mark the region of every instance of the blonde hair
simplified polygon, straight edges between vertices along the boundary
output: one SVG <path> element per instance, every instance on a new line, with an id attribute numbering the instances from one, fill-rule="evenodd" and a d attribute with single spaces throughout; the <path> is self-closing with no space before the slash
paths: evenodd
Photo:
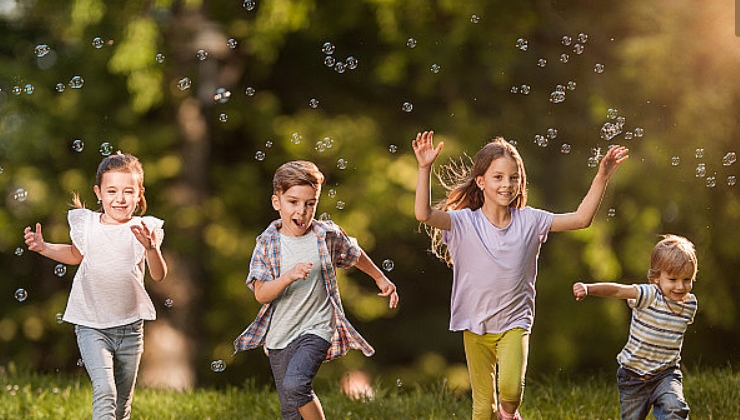
<path id="1" fill-rule="evenodd" d="M 298 185 L 309 185 L 319 192 L 325 180 L 324 175 L 313 162 L 299 160 L 285 163 L 278 168 L 275 173 L 273 179 L 273 194 L 278 195 L 283 193 L 292 187 Z"/>
<path id="2" fill-rule="evenodd" d="M 499 158 L 506 157 L 513 159 L 517 165 L 520 177 L 520 188 L 517 196 L 509 206 L 515 208 L 525 208 L 527 201 L 527 186 L 526 173 L 523 160 L 515 146 L 508 142 L 502 137 L 496 136 L 478 151 L 473 160 L 467 155 L 458 161 L 451 160 L 449 164 L 441 166 L 435 174 L 441 185 L 446 191 L 446 198 L 436 204 L 435 208 L 445 211 L 468 208 L 474 211 L 482 207 L 485 201 L 483 192 L 476 183 L 476 178 L 484 175 L 493 161 Z M 442 238 L 442 230 L 428 226 L 427 230 L 432 242 L 431 250 L 434 255 L 452 266 L 452 260 Z"/>
<path id="3" fill-rule="evenodd" d="M 104 158 L 98 166 L 96 173 L 95 185 L 100 187 L 103 175 L 108 172 L 114 171 L 131 173 L 139 175 L 139 186 L 140 196 L 137 205 L 137 210 L 141 216 L 146 212 L 147 206 L 146 200 L 144 194 L 145 189 L 143 184 L 144 176 L 144 171 L 141 163 L 138 158 L 130 154 L 126 154 L 119 151 L 116 153 Z M 76 208 L 84 208 L 85 206 L 81 200 L 78 193 L 73 193 L 72 200 L 72 205 Z M 102 212 L 102 207 L 99 207 L 96 211 Z"/>
<path id="4" fill-rule="evenodd" d="M 690 278 L 695 282 L 698 269 L 698 263 L 695 248 L 692 242 L 681 236 L 668 234 L 662 236 L 662 240 L 657 243 L 653 249 L 651 256 L 651 263 L 647 275 L 649 281 L 651 282 L 660 277 L 662 272 L 682 277 Z"/>

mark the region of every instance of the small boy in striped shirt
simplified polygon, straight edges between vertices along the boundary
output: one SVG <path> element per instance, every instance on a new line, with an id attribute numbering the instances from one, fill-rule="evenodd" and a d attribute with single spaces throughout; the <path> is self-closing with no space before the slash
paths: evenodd
<path id="1" fill-rule="evenodd" d="M 617 374 L 622 420 L 645 420 L 652 408 L 655 419 L 689 419 L 690 409 L 683 395 L 682 376 L 680 369 L 681 350 L 687 326 L 693 322 L 697 309 L 697 299 L 691 292 L 697 271 L 697 259 L 694 245 L 684 237 L 665 234 L 652 251 L 650 268 L 648 272 L 648 284 L 625 285 L 616 283 L 575 283 L 572 290 L 577 300 L 583 300 L 587 295 L 626 299 L 633 312 L 628 341 L 617 357 L 619 368 Z"/>

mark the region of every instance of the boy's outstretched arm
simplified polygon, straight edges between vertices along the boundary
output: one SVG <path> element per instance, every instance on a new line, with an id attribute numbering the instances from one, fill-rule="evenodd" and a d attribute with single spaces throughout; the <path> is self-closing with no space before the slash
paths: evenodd
<path id="1" fill-rule="evenodd" d="M 575 212 L 554 215 L 552 224 L 550 230 L 554 232 L 574 230 L 585 228 L 590 226 L 599 207 L 608 182 L 611 177 L 622 163 L 629 158 L 628 153 L 628 149 L 622 146 L 615 146 L 610 149 L 600 163 L 598 171 L 592 182 L 591 187 Z"/>
<path id="2" fill-rule="evenodd" d="M 374 279 L 377 286 L 381 292 L 377 295 L 382 296 L 389 297 L 389 308 L 396 308 L 399 302 L 399 298 L 395 284 L 391 282 L 374 262 L 369 257 L 364 250 L 361 250 L 361 254 L 359 259 L 354 266 Z"/>
<path id="3" fill-rule="evenodd" d="M 83 256 L 75 246 L 71 244 L 65 244 L 49 243 L 45 241 L 43 237 L 40 223 L 36 223 L 34 230 L 29 226 L 24 229 L 24 240 L 29 249 L 55 261 L 65 264 L 72 265 L 80 264 L 82 260 Z"/>
<path id="4" fill-rule="evenodd" d="M 617 283 L 606 283 L 608 282 L 586 284 L 581 282 L 573 284 L 573 293 L 577 301 L 585 299 L 588 295 L 621 299 L 637 299 L 637 290 L 635 286 L 631 285 L 625 285 Z"/>

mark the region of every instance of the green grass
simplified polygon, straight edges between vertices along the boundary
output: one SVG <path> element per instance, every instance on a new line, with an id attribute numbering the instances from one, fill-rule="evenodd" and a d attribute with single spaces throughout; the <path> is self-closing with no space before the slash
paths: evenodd
<path id="1" fill-rule="evenodd" d="M 273 419 L 280 419 L 277 397 L 272 388 L 246 383 L 241 386 L 231 386 L 224 389 L 198 389 L 182 392 L 137 388 L 133 409 L 133 418 L 142 420 Z M 364 420 L 409 419 L 470 419 L 470 393 L 449 390 L 441 380 L 438 385 L 427 387 L 376 385 L 376 395 L 372 400 L 362 401 L 349 399 L 332 386 L 317 389 L 328 419 L 360 419 Z M 0 419 L 61 419 L 70 420 L 90 418 L 90 385 L 86 376 L 70 377 L 17 372 L 12 367 L 0 370 Z M 582 419 L 597 420 L 619 419 L 619 405 L 615 382 L 612 375 L 578 379 L 570 377 L 550 377 L 529 379 L 521 412 L 526 420 Z M 689 371 L 684 378 L 685 394 L 692 408 L 692 420 L 728 419 L 740 419 L 740 375 L 730 368 Z"/>

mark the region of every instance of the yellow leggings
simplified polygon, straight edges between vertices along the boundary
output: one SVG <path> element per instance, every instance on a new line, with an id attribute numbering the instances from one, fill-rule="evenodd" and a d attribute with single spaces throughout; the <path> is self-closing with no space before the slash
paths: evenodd
<path id="1" fill-rule="evenodd" d="M 495 419 L 494 414 L 498 405 L 497 394 L 502 401 L 520 403 L 523 396 L 525 377 L 529 346 L 529 333 L 520 327 L 497 334 L 489 334 L 479 335 L 465 330 L 463 334 L 464 346 L 472 390 L 473 408 L 472 420 L 488 420 Z"/>

